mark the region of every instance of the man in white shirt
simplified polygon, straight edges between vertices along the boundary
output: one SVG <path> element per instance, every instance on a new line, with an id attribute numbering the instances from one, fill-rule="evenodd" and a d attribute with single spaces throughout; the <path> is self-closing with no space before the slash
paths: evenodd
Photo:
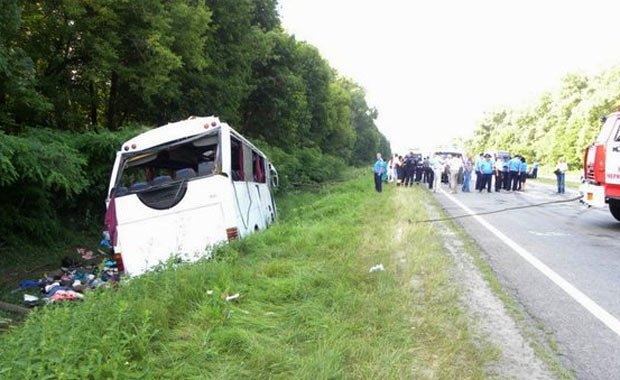
<path id="1" fill-rule="evenodd" d="M 449 167 L 449 186 L 452 193 L 457 193 L 458 181 L 458 176 L 460 171 L 463 167 L 463 163 L 461 158 L 456 156 L 449 155 L 447 163 Z"/>

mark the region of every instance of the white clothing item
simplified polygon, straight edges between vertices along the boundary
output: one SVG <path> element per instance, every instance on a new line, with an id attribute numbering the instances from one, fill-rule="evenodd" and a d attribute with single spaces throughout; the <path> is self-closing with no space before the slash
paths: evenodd
<path id="1" fill-rule="evenodd" d="M 556 169 L 563 173 L 566 173 L 564 172 L 568 171 L 568 166 L 566 162 L 560 162 L 556 167 Z"/>

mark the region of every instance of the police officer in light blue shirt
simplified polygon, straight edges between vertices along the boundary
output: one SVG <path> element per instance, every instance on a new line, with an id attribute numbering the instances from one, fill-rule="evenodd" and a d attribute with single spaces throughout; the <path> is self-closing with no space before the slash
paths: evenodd
<path id="1" fill-rule="evenodd" d="M 483 157 L 483 153 L 480 153 L 475 162 L 474 167 L 475 172 L 476 176 L 475 188 L 476 190 L 480 190 L 481 189 L 482 177 L 483 177 L 480 169 L 481 162 L 485 159 Z"/>
<path id="2" fill-rule="evenodd" d="M 520 157 L 521 156 L 517 155 L 509 161 L 509 171 L 510 181 L 512 189 L 512 191 L 516 191 L 518 187 L 519 181 L 520 170 L 521 162 Z"/>
<path id="3" fill-rule="evenodd" d="M 491 192 L 492 177 L 494 166 L 491 160 L 491 155 L 487 153 L 484 155 L 484 159 L 480 163 L 480 169 L 482 176 L 482 180 L 480 185 L 479 192 L 482 192 L 486 186 L 488 192 Z"/>
<path id="4" fill-rule="evenodd" d="M 373 170 L 374 174 L 375 188 L 377 192 L 382 192 L 382 177 L 386 166 L 382 158 L 381 153 L 377 153 L 376 156 L 377 160 L 374 165 Z"/>

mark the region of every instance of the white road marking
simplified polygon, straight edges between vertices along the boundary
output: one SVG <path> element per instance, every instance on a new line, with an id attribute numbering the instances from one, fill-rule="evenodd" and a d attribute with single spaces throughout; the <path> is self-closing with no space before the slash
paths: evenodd
<path id="1" fill-rule="evenodd" d="M 531 230 L 527 232 L 529 233 L 537 236 L 550 237 L 563 237 L 570 236 L 570 234 L 562 232 L 550 231 L 548 232 L 532 231 Z"/>
<path id="2" fill-rule="evenodd" d="M 500 231 L 484 220 L 481 216 L 475 215 L 475 212 L 442 189 L 439 189 L 441 193 L 448 197 L 451 201 L 460 207 L 474 218 L 483 226 L 516 252 L 520 256 L 563 290 L 568 295 L 581 305 L 590 313 L 620 337 L 620 321 L 604 309 L 578 289 L 545 264 L 539 260 Z"/>

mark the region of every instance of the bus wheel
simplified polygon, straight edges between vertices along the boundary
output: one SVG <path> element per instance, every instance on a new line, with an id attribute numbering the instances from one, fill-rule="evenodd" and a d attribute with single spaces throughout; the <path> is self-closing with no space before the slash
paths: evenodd
<path id="1" fill-rule="evenodd" d="M 612 200 L 610 200 L 609 203 L 609 208 L 612 215 L 616 220 L 620 221 L 620 201 Z"/>

